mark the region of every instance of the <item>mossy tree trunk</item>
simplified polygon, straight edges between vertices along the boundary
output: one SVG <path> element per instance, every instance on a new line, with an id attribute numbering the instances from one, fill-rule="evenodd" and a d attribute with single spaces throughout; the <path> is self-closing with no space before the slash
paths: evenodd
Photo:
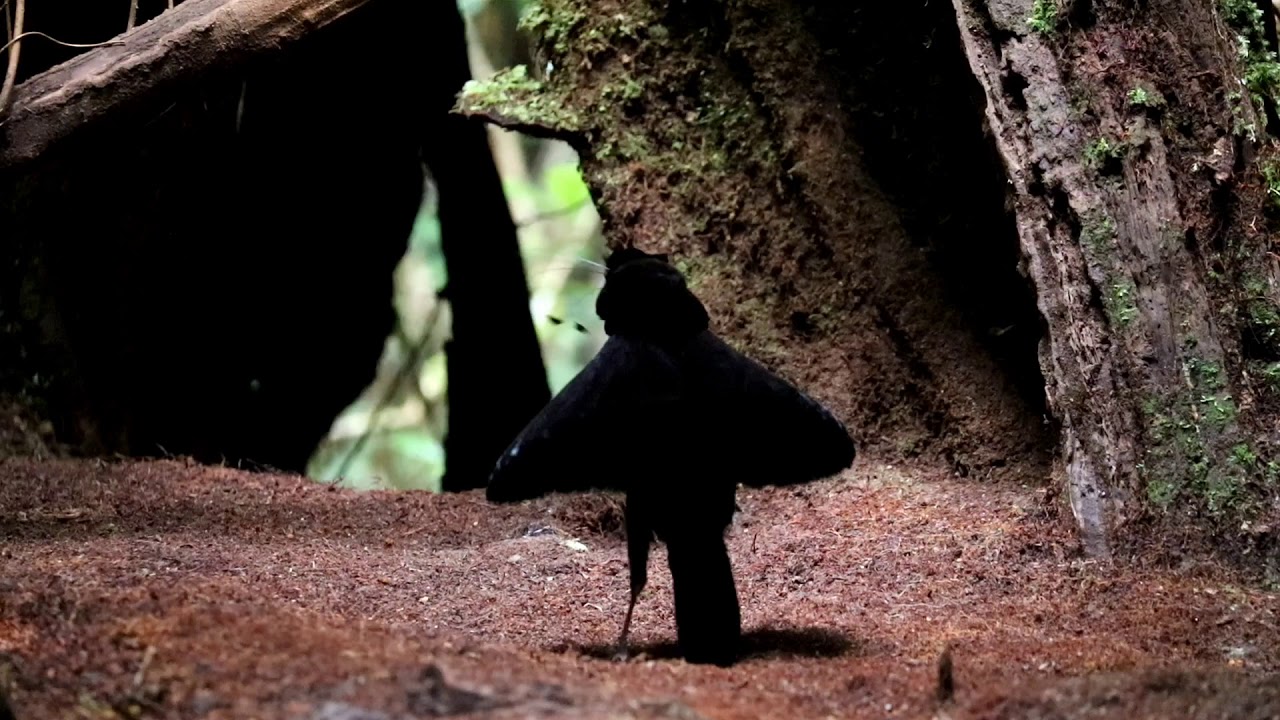
<path id="1" fill-rule="evenodd" d="M 1034 345 L 1039 334 L 1030 288 L 1020 276 L 995 156 L 982 142 L 973 81 L 950 90 L 941 70 L 923 62 L 915 70 L 969 121 L 949 145 L 964 151 L 912 159 L 913 166 L 942 178 L 962 168 L 982 174 L 976 205 L 971 193 L 940 203 L 957 219 L 931 237 L 907 231 L 912 220 L 883 192 L 870 156 L 883 137 L 864 138 L 856 120 L 875 103 L 857 95 L 869 78 L 855 76 L 863 57 L 835 55 L 846 38 L 819 36 L 833 21 L 854 24 L 858 11 L 815 3 L 810 9 L 777 0 L 735 3 L 647 0 L 549 0 L 524 19 L 537 38 L 538 58 L 533 68 L 517 68 L 465 89 L 458 111 L 510 128 L 567 140 L 580 151 L 584 173 L 603 214 L 610 243 L 675 253 L 724 335 L 821 398 L 850 420 L 861 442 L 901 456 L 931 455 L 944 459 L 957 474 L 973 477 L 1036 476 L 1047 470 L 1055 431 L 1044 419 Z M 854 46 L 877 42 L 881 26 L 908 27 L 938 18 L 906 7 L 881 9 Z M 969 244 L 967 227 L 974 224 L 1004 226 L 1003 236 Z M 951 66 L 962 67 L 963 56 L 949 15 Z"/>
<path id="2" fill-rule="evenodd" d="M 884 456 L 931 454 L 968 477 L 1043 477 L 1064 490 L 1087 552 L 1105 556 L 1141 537 L 1214 538 L 1235 549 L 1275 554 L 1275 384 L 1280 384 L 1280 329 L 1259 149 L 1267 125 L 1262 105 L 1280 72 L 1264 51 L 1269 22 L 1252 4 L 1210 0 L 1054 4 L 1049 0 L 910 2 L 888 7 L 779 0 L 547 0 L 526 19 L 537 40 L 538 63 L 469 87 L 458 111 L 504 126 L 567 139 L 582 152 L 584 172 L 605 214 L 611 244 L 671 251 L 681 258 L 723 332 L 842 412 L 865 447 Z M 1243 60 L 1237 53 L 1242 35 L 1252 49 Z"/>
<path id="3" fill-rule="evenodd" d="M 1149 3 L 1077 2 L 1060 9 L 1047 0 L 995 3 L 954 0 L 969 64 L 987 92 L 987 115 L 1011 184 L 1020 240 L 1048 327 L 1042 359 L 1051 407 L 1063 423 L 1064 466 L 1072 507 L 1088 545 L 1101 553 L 1130 521 L 1134 530 L 1156 520 L 1167 532 L 1198 528 L 1234 541 L 1268 543 L 1278 516 L 1275 454 L 1277 330 L 1275 264 L 1271 250 L 1261 160 L 1270 153 L 1265 114 L 1280 70 L 1268 52 L 1263 12 L 1250 1 L 1170 0 Z"/>

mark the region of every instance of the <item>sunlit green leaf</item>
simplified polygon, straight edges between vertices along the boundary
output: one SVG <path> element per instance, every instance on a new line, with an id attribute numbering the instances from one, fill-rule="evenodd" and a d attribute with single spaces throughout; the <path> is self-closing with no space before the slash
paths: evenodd
<path id="1" fill-rule="evenodd" d="M 565 163 L 548 168 L 545 177 L 545 182 L 552 199 L 552 204 L 555 209 L 573 207 L 590 201 L 590 192 L 576 163 Z"/>

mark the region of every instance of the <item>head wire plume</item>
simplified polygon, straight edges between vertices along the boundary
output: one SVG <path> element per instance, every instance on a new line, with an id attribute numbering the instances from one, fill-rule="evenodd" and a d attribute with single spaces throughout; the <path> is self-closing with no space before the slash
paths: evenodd
<path id="1" fill-rule="evenodd" d="M 584 334 L 589 332 L 588 328 L 581 322 L 561 315 L 547 314 L 547 319 L 555 325 L 569 324 L 577 331 Z M 597 273 L 602 277 L 607 274 L 608 269 L 605 264 L 581 257 L 574 257 L 575 264 L 589 269 Z"/>

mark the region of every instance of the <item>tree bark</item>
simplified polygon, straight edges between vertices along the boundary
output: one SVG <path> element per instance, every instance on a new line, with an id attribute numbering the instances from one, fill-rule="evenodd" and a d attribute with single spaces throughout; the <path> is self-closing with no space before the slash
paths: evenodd
<path id="1" fill-rule="evenodd" d="M 1274 404 L 1263 376 L 1275 357 L 1275 342 L 1251 343 L 1249 335 L 1274 336 L 1275 274 L 1260 216 L 1264 209 L 1254 136 L 1264 131 L 1265 117 L 1242 86 L 1247 69 L 1238 62 L 1239 37 L 1251 29 L 1231 26 L 1208 0 L 1163 0 L 1141 10 L 1123 2 L 1074 2 L 1062 9 L 1042 1 L 986 3 L 954 0 L 967 58 L 986 92 L 988 121 L 1011 183 L 1020 241 L 1048 328 L 1042 359 L 1050 405 L 1062 422 L 1065 481 L 1073 511 L 1088 549 L 1105 556 L 1123 527 L 1138 520 L 1160 520 L 1165 509 L 1230 541 L 1263 541 L 1276 521 Z"/>
<path id="2" fill-rule="evenodd" d="M 1280 515 L 1275 448 L 1280 377 L 1280 313 L 1268 240 L 1267 184 L 1280 195 L 1280 170 L 1253 158 L 1280 71 L 1264 49 L 1269 30 L 1252 2 L 1177 0 L 1144 3 L 1034 0 L 915 2 L 886 7 L 773 0 L 615 0 L 602 4 L 548 0 L 528 18 L 539 37 L 536 65 L 469 86 L 458 111 L 505 126 L 567 139 L 577 146 L 615 247 L 630 243 L 679 255 L 723 331 L 830 403 L 849 420 L 861 444 L 887 456 L 932 453 L 962 476 L 1049 477 L 1063 491 L 1087 553 L 1106 557 L 1143 539 L 1181 547 L 1178 537 L 1276 561 Z M 1039 464 L 1046 444 L 1056 448 L 1051 467 Z"/>
<path id="3" fill-rule="evenodd" d="M 37 158 L 67 137 L 154 97 L 213 72 L 231 70 L 254 58 L 281 51 L 314 31 L 336 23 L 371 1 L 367 0 L 186 0 L 171 10 L 112 39 L 117 43 L 88 51 L 19 84 L 2 126 L 3 142 L 0 146 L 0 172 Z M 40 37 L 24 40 L 27 45 L 48 42 Z"/>
<path id="4" fill-rule="evenodd" d="M 995 251 L 1008 264 L 989 264 L 959 283 L 928 258 L 932 247 L 905 231 L 902 216 L 864 165 L 864 142 L 850 116 L 841 75 L 815 59 L 831 52 L 811 31 L 825 19 L 815 9 L 777 0 L 742 2 L 635 0 L 596 3 L 558 0 L 544 3 L 527 21 L 540 39 L 534 69 L 520 68 L 467 88 L 458 111 L 502 126 L 568 140 L 581 152 L 583 172 L 598 201 L 611 247 L 632 245 L 676 254 L 723 334 L 845 414 L 863 447 L 877 446 L 895 457 L 936 456 L 959 476 L 1036 478 L 1047 469 L 1053 430 L 1042 422 L 1039 399 L 1018 386 L 1017 372 L 1036 374 L 1034 342 L 1005 347 L 1018 370 L 1005 372 L 993 346 L 1009 342 L 1036 323 L 1031 304 L 987 291 L 1030 296 L 1012 261 L 1017 246 L 999 235 L 966 244 L 969 254 Z M 891 19 L 906 26 L 915 21 L 905 11 Z M 990 330 L 1019 327 L 1006 337 Z"/>

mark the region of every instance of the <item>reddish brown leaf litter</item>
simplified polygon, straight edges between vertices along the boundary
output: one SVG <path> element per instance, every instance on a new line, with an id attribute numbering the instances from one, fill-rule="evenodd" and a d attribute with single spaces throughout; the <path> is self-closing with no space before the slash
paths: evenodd
<path id="1" fill-rule="evenodd" d="M 799 488 L 740 492 L 741 516 L 729 534 L 750 654 L 732 669 L 689 665 L 674 657 L 669 577 L 660 547 L 632 629 L 639 656 L 623 664 L 608 659 L 628 600 L 625 554 L 616 502 L 591 496 L 555 497 L 515 507 L 489 505 L 481 494 L 355 493 L 288 477 L 168 462 L 8 461 L 0 464 L 0 685 L 10 694 L 17 718 L 308 718 L 380 720 L 456 715 L 470 717 L 864 718 L 915 717 L 1277 717 L 1280 704 L 1274 673 L 1280 653 L 1276 595 L 1242 585 L 1220 568 L 1160 569 L 1094 563 L 1079 558 L 1066 526 L 1046 512 L 1042 492 L 955 481 L 923 469 L 905 471 L 862 459 L 845 476 Z M 938 658 L 949 643 L 954 670 L 954 699 L 937 707 Z"/>

